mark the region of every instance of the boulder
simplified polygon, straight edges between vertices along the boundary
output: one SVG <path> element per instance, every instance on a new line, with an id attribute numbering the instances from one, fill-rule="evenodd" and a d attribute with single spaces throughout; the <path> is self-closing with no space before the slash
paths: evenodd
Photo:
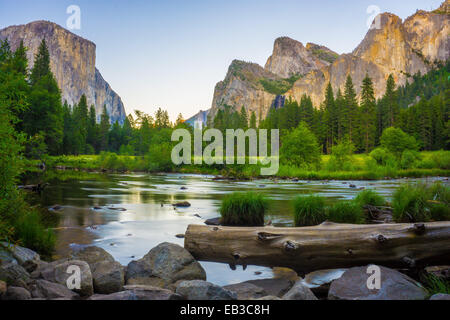
<path id="1" fill-rule="evenodd" d="M 9 263 L 13 263 L 18 264 L 18 262 L 14 257 L 11 251 L 7 250 L 7 249 L 0 245 L 0 265 Z"/>
<path id="2" fill-rule="evenodd" d="M 31 280 L 30 276 L 26 270 L 21 266 L 14 262 L 10 262 L 0 266 L 0 279 L 6 283 L 11 286 L 22 287 L 27 288 L 27 284 Z"/>
<path id="3" fill-rule="evenodd" d="M 215 217 L 217 218 L 213 218 L 205 220 L 204 223 L 207 225 L 220 226 L 221 224 L 221 217 Z"/>
<path id="4" fill-rule="evenodd" d="M 7 289 L 6 293 L 2 296 L 2 300 L 27 300 L 31 299 L 31 295 L 29 291 L 22 287 L 18 287 L 10 286 Z"/>
<path id="5" fill-rule="evenodd" d="M 296 282 L 288 279 L 281 278 L 279 279 L 266 279 L 250 280 L 245 282 L 245 283 L 249 283 L 255 285 L 264 289 L 267 294 L 267 295 L 281 297 L 285 294 L 292 288 L 295 283 Z"/>
<path id="6" fill-rule="evenodd" d="M 122 291 L 125 276 L 124 269 L 108 252 L 101 248 L 93 246 L 90 246 L 77 251 L 72 254 L 72 258 L 87 262 L 91 270 L 93 280 L 94 292 L 102 294 L 110 294 L 116 292 Z"/>
<path id="7" fill-rule="evenodd" d="M 317 298 L 309 288 L 303 284 L 301 280 L 296 282 L 292 288 L 284 295 L 282 299 L 285 300 L 318 300 Z"/>
<path id="8" fill-rule="evenodd" d="M 93 266 L 92 276 L 93 280 L 94 289 L 95 293 L 108 294 L 121 291 L 124 284 L 124 270 L 123 266 L 119 263 L 115 261 L 113 262 L 104 261 L 97 263 Z"/>
<path id="9" fill-rule="evenodd" d="M 250 283 L 245 282 L 241 283 L 224 286 L 223 288 L 235 293 L 236 293 L 238 301 L 239 300 L 245 300 L 256 299 L 261 298 L 267 295 L 266 291 L 262 288 Z"/>
<path id="10" fill-rule="evenodd" d="M 450 300 L 450 294 L 446 294 L 440 293 L 438 294 L 436 294 L 430 297 L 430 300 Z"/>
<path id="11" fill-rule="evenodd" d="M 34 283 L 30 285 L 31 290 L 31 294 L 33 298 L 47 299 L 62 299 L 71 300 L 79 297 L 79 295 L 74 292 L 70 290 L 64 285 L 40 279 L 34 282 Z"/>
<path id="12" fill-rule="evenodd" d="M 9 244 L 5 242 L 1 242 L 0 244 L 0 248 L 2 247 L 11 252 L 11 253 L 14 258 L 19 264 L 23 266 L 26 262 L 33 263 L 37 263 L 35 262 L 40 261 L 40 255 L 35 252 L 27 248 L 22 247 Z"/>
<path id="13" fill-rule="evenodd" d="M 204 270 L 201 266 L 186 249 L 178 245 L 169 243 L 162 243 L 149 251 L 142 259 L 130 262 L 127 267 L 126 276 L 126 284 L 138 284 L 156 286 L 168 288 L 172 288 L 174 283 L 180 280 L 206 280 L 206 274 Z"/>
<path id="14" fill-rule="evenodd" d="M 77 260 L 79 260 L 87 262 L 91 268 L 94 264 L 105 261 L 114 262 L 116 262 L 115 261 L 111 254 L 110 254 L 105 250 L 101 248 L 94 246 L 90 246 L 82 249 L 78 251 L 73 252 L 72 255 L 72 259 Z"/>
<path id="15" fill-rule="evenodd" d="M 368 272 L 368 266 L 363 267 L 356 267 L 349 269 L 338 279 L 332 282 L 328 295 L 329 300 L 423 300 L 427 298 L 428 293 L 422 285 L 409 277 L 395 270 L 380 266 L 379 265 L 381 277 L 380 289 L 369 289 L 367 285 L 368 280 L 373 274 Z"/>
<path id="16" fill-rule="evenodd" d="M 87 262 L 78 260 L 68 260 L 60 263 L 57 262 L 48 264 L 44 268 L 40 270 L 40 276 L 45 280 L 58 283 L 62 285 L 67 286 L 67 279 L 75 274 L 67 272 L 70 266 L 78 266 L 80 269 L 80 289 L 72 289 L 76 292 L 83 296 L 89 296 L 93 294 L 93 283 L 91 271 L 89 266 Z"/>
<path id="17" fill-rule="evenodd" d="M 178 202 L 172 205 L 175 207 L 190 207 L 191 205 L 188 201 L 184 201 L 182 202 Z"/>
<path id="18" fill-rule="evenodd" d="M 107 295 L 100 294 L 96 294 L 90 297 L 89 300 L 175 300 L 181 298 L 169 290 L 157 287 L 148 286 L 140 285 L 128 285 L 124 287 L 124 291 L 114 293 Z"/>
<path id="19" fill-rule="evenodd" d="M 237 294 L 212 283 L 206 281 L 200 280 L 192 280 L 190 281 L 183 281 L 179 283 L 176 289 L 176 293 L 186 300 L 237 300 Z"/>

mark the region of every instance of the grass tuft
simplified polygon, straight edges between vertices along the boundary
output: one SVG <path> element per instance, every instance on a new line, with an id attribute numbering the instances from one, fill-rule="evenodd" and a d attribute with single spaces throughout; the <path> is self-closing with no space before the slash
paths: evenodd
<path id="1" fill-rule="evenodd" d="M 223 225 L 232 226 L 264 226 L 264 216 L 268 206 L 268 200 L 263 195 L 251 192 L 245 193 L 240 193 L 236 192 L 225 196 L 220 207 L 221 221 Z"/>
<path id="2" fill-rule="evenodd" d="M 327 219 L 325 203 L 325 198 L 318 196 L 311 195 L 307 196 L 300 196 L 294 199 L 293 203 L 294 209 L 294 223 L 296 227 L 309 226 L 317 225 L 323 222 Z"/>
<path id="3" fill-rule="evenodd" d="M 363 207 L 367 205 L 376 206 L 383 206 L 387 203 L 386 202 L 385 198 L 378 194 L 376 191 L 372 190 L 364 190 L 358 194 L 354 200 L 360 207 Z"/>
<path id="4" fill-rule="evenodd" d="M 337 223 L 359 224 L 363 224 L 366 219 L 365 214 L 363 210 L 360 205 L 352 201 L 342 201 L 338 202 L 328 209 L 328 220 Z"/>

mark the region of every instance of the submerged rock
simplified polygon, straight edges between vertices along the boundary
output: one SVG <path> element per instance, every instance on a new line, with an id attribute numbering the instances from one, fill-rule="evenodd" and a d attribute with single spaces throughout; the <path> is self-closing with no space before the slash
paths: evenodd
<path id="1" fill-rule="evenodd" d="M 381 285 L 380 289 L 368 289 L 367 282 L 370 275 L 367 272 L 368 266 L 363 267 L 355 267 L 348 270 L 338 279 L 332 282 L 328 295 L 329 300 L 423 300 L 427 298 L 428 293 L 422 285 L 409 277 L 395 270 L 385 267 L 379 266 L 381 273 Z"/>
<path id="2" fill-rule="evenodd" d="M 200 280 L 192 280 L 190 281 L 183 281 L 179 283 L 176 289 L 176 293 L 182 297 L 187 300 L 237 300 L 237 294 L 219 286 L 206 281 Z"/>
<path id="3" fill-rule="evenodd" d="M 172 205 L 175 207 L 189 207 L 192 205 L 187 201 L 183 201 L 185 202 L 178 202 Z"/>
<path id="4" fill-rule="evenodd" d="M 220 226 L 221 224 L 221 217 L 216 217 L 218 218 L 213 218 L 205 220 L 204 224 L 209 225 Z"/>
<path id="5" fill-rule="evenodd" d="M 165 242 L 152 249 L 140 260 L 129 262 L 126 273 L 126 284 L 138 284 L 155 286 L 168 288 L 176 282 L 180 280 L 206 280 L 206 274 L 204 270 L 201 266 L 186 249 L 178 245 Z"/>

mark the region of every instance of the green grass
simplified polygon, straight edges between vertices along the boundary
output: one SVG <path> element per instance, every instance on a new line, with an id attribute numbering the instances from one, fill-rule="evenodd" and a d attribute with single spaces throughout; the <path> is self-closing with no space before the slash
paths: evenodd
<path id="1" fill-rule="evenodd" d="M 376 191 L 368 189 L 370 190 L 365 190 L 360 192 L 356 197 L 354 200 L 360 207 L 363 207 L 367 205 L 376 206 L 383 206 L 387 203 L 386 202 L 385 198 L 380 195 L 379 195 Z"/>
<path id="2" fill-rule="evenodd" d="M 297 227 L 308 226 L 312 226 L 317 225 L 323 222 L 327 219 L 326 211 L 325 198 L 318 196 L 310 195 L 308 196 L 300 196 L 296 197 L 293 201 L 294 213 L 294 225 Z"/>
<path id="3" fill-rule="evenodd" d="M 440 278 L 435 275 L 431 274 L 429 274 L 425 276 L 425 286 L 429 292 L 430 296 L 441 293 L 442 294 L 450 294 L 450 281 L 443 279 Z"/>
<path id="4" fill-rule="evenodd" d="M 359 205 L 353 201 L 341 201 L 336 203 L 328 209 L 328 220 L 337 223 L 359 224 L 363 224 L 366 219 L 365 213 Z"/>
<path id="5" fill-rule="evenodd" d="M 221 219 L 222 224 L 229 226 L 264 226 L 264 216 L 268 206 L 268 200 L 263 195 L 251 192 L 243 193 L 236 192 L 225 196 L 222 201 L 220 209 Z"/>
<path id="6" fill-rule="evenodd" d="M 427 187 L 423 184 L 418 184 L 416 185 L 402 185 L 394 192 L 392 201 L 393 211 L 393 217 L 396 222 L 425 222 L 429 220 L 429 216 L 427 208 Z"/>

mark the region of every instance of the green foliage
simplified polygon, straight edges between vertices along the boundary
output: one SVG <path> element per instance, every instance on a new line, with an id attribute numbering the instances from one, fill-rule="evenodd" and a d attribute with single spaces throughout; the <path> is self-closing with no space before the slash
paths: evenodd
<path id="1" fill-rule="evenodd" d="M 419 153 L 415 151 L 409 150 L 404 150 L 401 157 L 400 164 L 402 169 L 409 169 L 414 167 L 416 163 L 419 159 Z"/>
<path id="2" fill-rule="evenodd" d="M 293 202 L 294 210 L 294 225 L 297 227 L 308 226 L 312 226 L 320 224 L 327 219 L 325 202 L 325 198 L 318 196 L 311 195 L 307 196 L 299 196 L 295 198 Z"/>
<path id="3" fill-rule="evenodd" d="M 380 195 L 375 191 L 374 190 L 366 189 L 368 190 L 364 190 L 359 193 L 358 194 L 354 200 L 360 207 L 363 207 L 367 205 L 376 206 L 383 206 L 387 203 L 386 202 L 385 198 Z"/>
<path id="4" fill-rule="evenodd" d="M 293 84 L 301 77 L 298 75 L 293 75 L 289 78 L 285 79 L 279 79 L 275 80 L 269 79 L 260 79 L 260 83 L 263 87 L 266 92 L 276 95 L 282 95 L 292 88 Z"/>
<path id="5" fill-rule="evenodd" d="M 222 224 L 230 226 L 264 226 L 264 216 L 268 206 L 268 200 L 261 194 L 250 192 L 247 193 L 233 193 L 225 196 L 222 201 L 220 209 L 221 219 Z"/>
<path id="6" fill-rule="evenodd" d="M 429 292 L 430 296 L 437 294 L 450 294 L 450 281 L 447 280 L 443 278 L 441 278 L 433 274 L 427 274 L 425 277 L 425 286 Z"/>
<path id="7" fill-rule="evenodd" d="M 430 218 L 428 213 L 427 202 L 427 189 L 425 185 L 403 185 L 394 192 L 392 201 L 393 211 L 393 217 L 396 222 L 427 222 Z"/>
<path id="8" fill-rule="evenodd" d="M 350 170 L 352 166 L 351 156 L 353 155 L 354 150 L 354 146 L 348 138 L 338 144 L 332 147 L 332 153 L 330 159 L 326 165 L 326 169 L 330 171 Z"/>
<path id="9" fill-rule="evenodd" d="M 337 223 L 359 224 L 363 224 L 366 218 L 363 210 L 359 204 L 352 201 L 340 201 L 335 204 L 329 208 L 328 213 L 328 220 Z"/>
<path id="10" fill-rule="evenodd" d="M 316 139 L 313 133 L 308 128 L 305 123 L 301 122 L 299 126 L 284 137 L 280 152 L 281 154 L 281 163 L 288 164 L 303 168 L 313 168 L 318 166 L 320 162 L 320 150 Z"/>
<path id="11" fill-rule="evenodd" d="M 52 231 L 45 229 L 42 223 L 41 219 L 39 215 L 36 211 L 31 211 L 31 212 L 24 214 L 19 218 L 17 220 L 14 227 L 15 237 L 20 240 L 20 244 L 25 247 L 36 251 L 47 257 L 51 255 L 55 244 L 56 238 Z"/>
<path id="12" fill-rule="evenodd" d="M 417 143 L 414 137 L 410 136 L 402 131 L 401 129 L 390 127 L 383 131 L 381 138 L 381 146 L 387 150 L 392 153 L 397 157 L 400 158 L 402 154 L 405 150 L 417 150 L 418 148 Z"/>

